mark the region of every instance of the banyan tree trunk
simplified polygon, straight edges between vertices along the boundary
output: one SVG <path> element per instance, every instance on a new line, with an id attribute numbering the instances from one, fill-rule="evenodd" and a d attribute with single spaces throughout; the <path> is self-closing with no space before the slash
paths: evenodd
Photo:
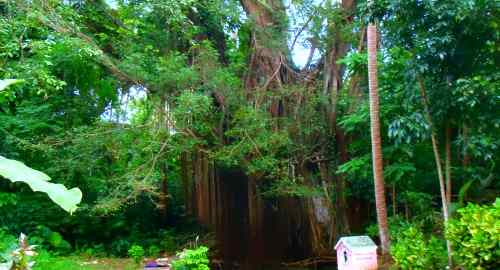
<path id="1" fill-rule="evenodd" d="M 338 124 L 337 119 L 337 105 L 339 96 L 344 83 L 344 73 L 345 69 L 344 65 L 338 63 L 339 60 L 346 56 L 350 46 L 349 42 L 342 39 L 341 30 L 341 25 L 336 25 L 337 21 L 328 22 L 328 31 L 332 41 L 328 48 L 328 52 L 325 58 L 324 76 L 323 87 L 324 94 L 330 96 L 330 104 L 326 111 L 329 122 L 330 131 L 335 138 L 336 154 L 338 161 L 337 166 L 349 161 L 347 145 L 350 140 Z M 335 179 L 335 213 L 337 234 L 350 234 L 350 226 L 347 211 L 347 206 L 346 193 L 347 183 L 344 174 L 336 174 Z M 355 2 L 354 0 L 342 0 L 341 5 L 342 9 L 345 14 L 345 23 L 351 23 L 353 18 L 352 14 Z M 362 39 L 359 43 L 363 43 Z"/>
<path id="2" fill-rule="evenodd" d="M 321 172 L 320 183 L 323 189 L 323 195 L 312 197 L 295 197 L 263 198 L 259 192 L 259 185 L 266 180 L 250 175 L 245 175 L 240 168 L 218 168 L 203 151 L 197 150 L 181 159 L 183 183 L 185 183 L 186 209 L 198 219 L 201 224 L 211 227 L 216 231 L 218 249 L 227 269 L 234 269 L 230 262 L 254 262 L 265 261 L 272 258 L 276 260 L 294 259 L 331 254 L 338 235 L 349 230 L 345 195 L 346 183 L 342 175 L 335 175 L 329 167 L 329 161 L 317 161 Z M 251 40 L 252 52 L 250 56 L 248 73 L 245 78 L 248 102 L 254 104 L 257 108 L 263 104 L 271 104 L 266 108 L 274 118 L 290 113 L 285 108 L 284 101 L 274 97 L 270 100 L 262 100 L 262 91 L 274 91 L 283 86 L 297 81 L 298 77 L 289 57 L 290 53 L 287 44 L 287 32 L 286 11 L 282 0 L 240 0 L 248 18 L 254 22 Z M 336 100 L 343 83 L 343 67 L 336 62 L 345 55 L 350 45 L 337 38 L 327 64 L 326 90 L 332 97 L 331 108 L 327 108 L 326 112 L 337 146 L 335 150 L 341 164 L 348 161 L 347 146 L 349 140 L 337 126 L 336 113 Z M 318 185 L 315 175 L 316 170 L 303 166 L 298 173 L 302 176 L 306 185 Z M 349 9 L 353 7 L 354 1 L 344 0 L 342 4 Z M 335 183 L 336 201 L 332 202 L 331 189 Z M 248 269 L 259 269 L 250 265 Z"/>
<path id="3" fill-rule="evenodd" d="M 283 18 L 286 18 L 286 11 L 282 0 L 240 0 L 243 7 L 250 20 L 253 20 L 254 26 L 251 36 L 251 44 L 252 52 L 249 61 L 249 66 L 248 73 L 245 79 L 245 86 L 248 91 L 248 96 L 257 108 L 264 102 L 261 98 L 258 90 L 272 90 L 292 81 L 294 70 L 290 67 L 289 50 L 287 44 L 287 25 Z M 280 100 L 272 99 L 269 110 L 273 116 L 280 116 Z"/>

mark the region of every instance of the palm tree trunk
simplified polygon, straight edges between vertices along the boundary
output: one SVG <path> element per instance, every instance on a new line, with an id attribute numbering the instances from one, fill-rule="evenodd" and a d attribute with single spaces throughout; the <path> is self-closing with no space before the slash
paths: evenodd
<path id="1" fill-rule="evenodd" d="M 374 180 L 376 209 L 378 225 L 383 257 L 387 256 L 389 252 L 390 244 L 387 216 L 387 210 L 384 185 L 383 172 L 383 165 L 381 145 L 379 109 L 379 100 L 377 87 L 378 83 L 377 76 L 377 31 L 376 27 L 373 23 L 369 23 L 367 31 L 368 53 L 368 68 L 369 90 L 370 114 L 371 137 L 372 147 L 372 156 Z"/>

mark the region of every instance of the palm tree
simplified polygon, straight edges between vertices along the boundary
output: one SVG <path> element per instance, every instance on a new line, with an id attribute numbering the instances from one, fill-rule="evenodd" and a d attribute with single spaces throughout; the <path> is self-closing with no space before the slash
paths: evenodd
<path id="1" fill-rule="evenodd" d="M 377 28 L 372 22 L 367 27 L 368 59 L 369 98 L 370 108 L 370 120 L 371 132 L 372 154 L 373 169 L 374 179 L 375 197 L 377 217 L 380 238 L 383 257 L 387 256 L 389 252 L 390 244 L 387 217 L 387 211 L 385 195 L 383 173 L 383 165 L 381 145 L 379 109 L 379 99 L 377 89 L 378 80 L 377 79 Z"/>

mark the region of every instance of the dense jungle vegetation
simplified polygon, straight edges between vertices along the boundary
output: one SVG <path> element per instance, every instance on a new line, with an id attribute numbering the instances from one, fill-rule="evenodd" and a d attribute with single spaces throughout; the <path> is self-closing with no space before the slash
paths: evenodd
<path id="1" fill-rule="evenodd" d="M 0 5 L 0 211 L 0 269 L 78 270 L 83 269 L 140 269 L 149 258 L 169 257 L 172 269 L 263 269 L 336 267 L 335 245 L 342 235 L 370 235 L 378 245 L 380 269 L 500 269 L 500 6 L 496 0 L 69 0 L 1 0 Z"/>

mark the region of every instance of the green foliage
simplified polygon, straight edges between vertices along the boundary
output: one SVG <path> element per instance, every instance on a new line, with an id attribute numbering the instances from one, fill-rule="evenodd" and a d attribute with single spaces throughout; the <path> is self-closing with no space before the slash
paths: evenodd
<path id="1" fill-rule="evenodd" d="M 427 193 L 411 191 L 407 191 L 402 194 L 402 201 L 410 208 L 414 215 L 415 219 L 420 219 L 432 216 L 432 211 L 435 211 L 432 207 L 433 199 L 431 195 Z"/>
<path id="2" fill-rule="evenodd" d="M 176 239 L 176 236 L 174 231 L 170 230 L 167 230 L 160 233 L 159 237 L 161 238 L 160 243 L 161 248 L 167 252 L 174 252 L 177 250 L 177 246 L 176 241 L 177 243 L 179 239 Z"/>
<path id="3" fill-rule="evenodd" d="M 128 240 L 124 239 L 118 239 L 111 244 L 110 251 L 111 255 L 119 257 L 124 257 L 128 255 L 128 251 L 130 248 L 131 244 Z"/>
<path id="4" fill-rule="evenodd" d="M 36 259 L 36 263 L 33 269 L 36 270 L 85 270 L 89 267 L 82 266 L 80 262 L 79 262 L 74 258 L 69 258 L 57 257 L 46 251 L 41 251 Z"/>
<path id="5" fill-rule="evenodd" d="M 145 252 L 143 247 L 138 245 L 132 245 L 128 251 L 128 255 L 133 259 L 136 264 L 139 264 L 143 260 L 145 256 Z"/>
<path id="6" fill-rule="evenodd" d="M 172 270 L 208 270 L 210 269 L 208 265 L 209 262 L 208 257 L 208 248 L 204 246 L 200 246 L 194 249 L 186 249 L 176 255 L 180 258 L 172 262 Z"/>
<path id="7" fill-rule="evenodd" d="M 395 263 L 398 269 L 444 269 L 447 262 L 446 251 L 444 241 L 438 239 L 433 236 L 430 237 L 430 239 L 426 239 L 423 233 L 416 226 L 409 226 L 399 232 L 391 231 L 391 234 L 396 234 L 392 243 L 390 252 Z"/>
<path id="8" fill-rule="evenodd" d="M 81 251 L 80 251 L 83 256 L 89 258 L 101 258 L 107 256 L 108 254 L 106 251 L 105 246 L 102 244 L 96 244 L 94 245 L 86 248 Z"/>
<path id="9" fill-rule="evenodd" d="M 17 197 L 15 193 L 0 192 L 0 208 L 3 207 L 7 207 L 16 205 L 17 201 Z"/>
<path id="10" fill-rule="evenodd" d="M 0 83 L 0 155 L 24 162 L 44 172 L 66 186 L 77 186 L 86 194 L 74 216 L 66 216 L 42 194 L 30 191 L 27 186 L 0 180 L 0 224 L 11 232 L 26 231 L 53 253 L 68 252 L 71 246 L 89 256 L 126 256 L 132 242 L 141 245 L 151 255 L 161 251 L 174 252 L 186 238 L 177 229 L 184 226 L 184 192 L 179 161 L 180 152 L 189 156 L 201 150 L 219 170 L 236 168 L 259 180 L 258 194 L 268 196 L 316 197 L 323 192 L 322 181 L 334 200 L 337 195 L 334 181 L 345 175 L 347 200 L 373 204 L 366 66 L 366 55 L 362 45 L 367 16 L 380 24 L 379 83 L 385 180 L 396 189 L 393 195 L 395 212 L 404 211 L 415 230 L 402 226 L 401 219 L 391 222 L 391 231 L 402 239 L 394 239 L 402 265 L 417 252 L 440 250 L 431 236 L 440 233 L 439 204 L 429 125 L 424 118 L 416 80 L 421 77 L 427 90 L 435 131 L 442 147 L 443 127 L 452 127 L 452 174 L 454 195 L 459 190 L 459 201 L 488 201 L 498 196 L 499 152 L 498 84 L 499 22 L 494 1 L 443 1 L 423 0 L 377 1 L 370 9 L 360 0 L 358 10 L 343 10 L 339 1 L 294 0 L 271 14 L 276 23 L 265 29 L 255 29 L 255 16 L 243 16 L 242 1 L 202 0 L 165 1 L 37 1 L 17 0 L 0 3 L 0 78 L 21 78 L 25 81 L 3 89 L 6 82 Z M 314 47 L 313 61 L 307 70 L 301 70 L 288 61 L 287 43 L 298 31 L 302 31 L 295 46 Z M 269 70 L 253 70 L 260 65 L 273 66 L 266 57 L 280 53 L 280 67 L 268 89 L 245 89 L 249 77 L 255 74 L 261 87 Z M 343 56 L 345 49 L 347 54 L 335 63 L 340 87 L 335 112 L 331 111 L 334 97 L 323 85 L 328 73 L 327 59 Z M 159 219 L 157 206 L 162 175 L 168 178 L 167 220 Z M 82 269 L 75 263 L 52 256 L 38 269 Z M 344 160 L 340 140 L 343 133 L 349 161 Z M 465 154 L 470 155 L 470 163 L 465 169 L 458 165 Z M 435 259 L 424 257 L 412 262 L 420 267 Z M 270 0 L 260 1 L 265 11 L 275 9 Z M 320 174 L 318 165 L 326 165 L 326 177 Z M 407 244 L 412 236 L 419 241 L 414 247 Z M 164 232 L 165 222 L 178 228 Z M 275 104 L 279 112 L 269 111 Z M 167 176 L 161 169 L 167 167 Z"/>
<path id="11" fill-rule="evenodd" d="M 446 229 L 446 237 L 451 241 L 455 251 L 456 259 L 467 269 L 498 269 L 500 265 L 500 199 L 498 199 L 491 205 L 481 205 L 469 204 L 467 207 L 457 210 L 457 216 L 450 221 Z"/>
<path id="12" fill-rule="evenodd" d="M 152 245 L 148 248 L 147 252 L 148 256 L 154 258 L 158 257 L 160 255 L 161 251 L 161 250 L 158 246 L 154 245 Z"/>
<path id="13" fill-rule="evenodd" d="M 196 145 L 207 145 L 215 136 L 212 129 L 215 123 L 215 118 L 213 104 L 209 96 L 200 93 L 192 92 L 185 92 L 177 98 L 177 106 L 173 113 L 179 131 L 185 132 L 190 139 L 187 143 L 188 147 Z"/>
<path id="14" fill-rule="evenodd" d="M 30 168 L 18 161 L 7 159 L 1 156 L 0 157 L 0 175 L 14 182 L 23 182 L 29 185 L 33 191 L 38 191 L 46 193 L 54 202 L 70 213 L 74 212 L 81 200 L 82 196 L 80 189 L 74 188 L 69 190 L 61 184 L 56 184 L 50 183 L 50 177 L 39 171 Z"/>
<path id="15" fill-rule="evenodd" d="M 16 237 L 5 230 L 1 228 L 0 229 L 0 264 L 5 262 L 6 261 L 10 258 L 10 253 L 15 249 L 16 245 Z"/>
<path id="16" fill-rule="evenodd" d="M 242 106 L 234 112 L 230 130 L 229 128 L 224 135 L 234 141 L 234 143 L 226 145 L 216 152 L 216 158 L 228 167 L 240 165 L 244 165 L 245 170 L 250 174 L 257 174 L 271 175 L 276 179 L 285 179 L 287 174 L 285 171 L 288 161 L 283 157 L 291 145 L 291 139 L 285 130 L 273 130 L 273 126 L 276 122 L 266 112 L 247 106 Z"/>
<path id="17" fill-rule="evenodd" d="M 59 232 L 53 231 L 49 228 L 40 224 L 30 235 L 30 238 L 33 243 L 43 246 L 45 249 L 49 250 L 55 254 L 68 254 L 72 248 L 69 242 L 67 242 Z"/>
<path id="18" fill-rule="evenodd" d="M 33 269 L 36 270 L 108 270 L 112 269 L 135 270 L 137 269 L 137 265 L 130 261 L 122 259 L 108 259 L 104 260 L 92 258 L 84 258 L 77 256 L 68 256 L 62 257 L 56 256 L 46 251 L 41 251 L 37 257 L 36 263 Z"/>
<path id="19" fill-rule="evenodd" d="M 267 197 L 277 197 L 281 196 L 300 197 L 311 197 L 320 196 L 323 194 L 321 189 L 318 187 L 312 187 L 301 183 L 298 178 L 295 182 L 294 180 L 284 178 L 278 181 L 271 181 L 270 187 L 261 189 L 260 192 L 261 195 Z"/>

